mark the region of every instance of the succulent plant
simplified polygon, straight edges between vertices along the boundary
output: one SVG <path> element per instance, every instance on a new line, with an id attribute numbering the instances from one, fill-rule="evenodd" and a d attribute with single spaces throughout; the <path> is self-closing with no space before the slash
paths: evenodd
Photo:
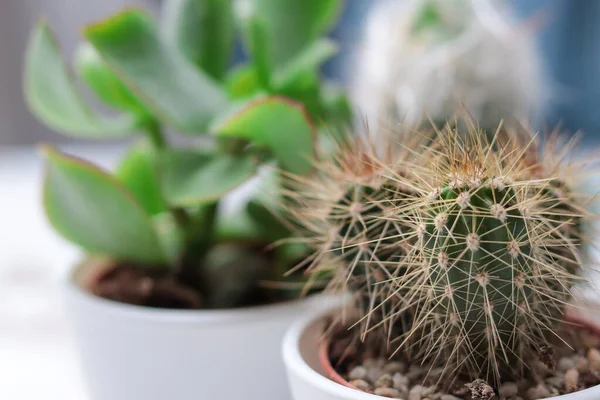
<path id="1" fill-rule="evenodd" d="M 531 120 L 538 116 L 544 105 L 544 99 L 548 97 L 543 88 L 544 75 L 530 28 L 524 21 L 514 21 L 509 12 L 502 8 L 504 2 L 463 0 L 450 2 L 442 0 L 412 0 L 403 2 L 384 1 L 376 6 L 367 21 L 364 37 L 356 57 L 357 69 L 353 75 L 353 100 L 359 113 L 366 114 L 373 132 L 393 129 L 400 123 L 410 127 L 428 127 L 428 120 L 422 121 L 425 113 L 437 124 L 443 126 L 454 114 L 468 112 L 484 128 L 493 132 L 501 119 L 516 118 Z"/>
<path id="2" fill-rule="evenodd" d="M 47 146 L 44 151 L 47 165 L 43 202 L 50 222 L 60 234 L 92 255 L 108 256 L 117 263 L 149 274 L 170 277 L 200 293 L 203 307 L 230 307 L 268 300 L 267 290 L 259 286 L 260 280 L 282 280 L 282 272 L 304 255 L 304 249 L 291 245 L 268 251 L 265 246 L 291 235 L 277 195 L 280 171 L 302 175 L 312 172 L 316 134 L 323 127 L 342 126 L 350 121 L 350 111 L 342 91 L 319 78 L 320 65 L 335 53 L 336 45 L 322 36 L 334 22 L 342 6 L 339 0 L 290 1 L 254 0 L 167 0 L 161 26 L 144 10 L 128 9 L 83 29 L 84 41 L 76 52 L 74 64 L 77 74 L 99 100 L 114 110 L 113 114 L 96 111 L 79 89 L 59 51 L 58 45 L 46 21 L 39 22 L 32 35 L 26 57 L 24 90 L 32 113 L 51 128 L 68 136 L 89 139 L 121 139 L 140 133 L 143 139 L 136 141 L 113 174 Z M 246 197 L 233 213 L 224 211 L 228 195 L 258 176 L 261 189 Z M 237 30 L 246 49 L 247 60 L 230 68 Z M 177 131 L 190 139 L 184 148 L 171 144 L 166 129 Z"/>
<path id="3" fill-rule="evenodd" d="M 345 192 L 339 190 L 337 196 L 314 196 L 310 186 L 322 187 L 321 183 L 308 183 L 309 189 L 293 192 L 302 198 L 295 203 L 308 222 L 304 233 L 320 254 L 329 254 L 337 263 L 332 268 L 346 278 L 331 283 L 355 293 L 362 329 L 355 334 L 364 339 L 374 334 L 387 343 L 387 356 L 401 355 L 411 360 L 444 367 L 444 375 L 486 379 L 495 383 L 506 377 L 521 377 L 531 368 L 540 350 L 557 337 L 565 306 L 573 299 L 572 286 L 583 279 L 578 273 L 586 263 L 582 245 L 584 241 L 581 220 L 589 214 L 589 198 L 573 191 L 573 178 L 581 167 L 570 162 L 573 146 L 555 135 L 540 147 L 533 136 L 511 130 L 499 129 L 492 140 L 470 121 L 463 121 L 469 128 L 467 136 L 447 126 L 434 140 L 403 146 L 406 151 L 386 163 L 374 155 L 366 165 L 377 165 L 377 173 L 366 176 L 367 186 L 379 188 L 376 196 L 353 197 L 353 201 L 361 204 L 347 209 L 375 211 L 354 215 L 348 210 L 348 218 L 361 221 L 350 232 L 333 211 Z M 358 154 L 353 161 L 317 169 L 343 189 L 345 182 L 337 178 L 341 167 L 346 175 L 363 158 Z M 345 243 L 351 243 L 355 253 L 369 255 L 360 259 L 347 257 Z M 335 242 L 324 238 L 335 238 L 342 231 L 348 236 Z M 322 211 L 313 218 L 307 209 Z M 371 229 L 375 226 L 388 226 L 394 229 Z M 362 285 L 350 285 L 357 279 Z M 385 176 L 385 190 L 380 183 Z"/>

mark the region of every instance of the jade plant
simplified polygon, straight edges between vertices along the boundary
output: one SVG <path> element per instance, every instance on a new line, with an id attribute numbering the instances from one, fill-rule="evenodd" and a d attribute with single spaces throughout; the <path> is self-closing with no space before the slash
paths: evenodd
<path id="1" fill-rule="evenodd" d="M 399 358 L 440 371 L 443 379 L 484 379 L 492 384 L 525 377 L 537 368 L 550 343 L 561 343 L 560 330 L 566 305 L 574 300 L 573 285 L 585 279 L 578 273 L 586 266 L 585 239 L 581 221 L 592 216 L 589 197 L 574 190 L 575 179 L 583 167 L 572 161 L 573 144 L 556 135 L 549 137 L 542 146 L 534 135 L 500 128 L 491 140 L 472 121 L 462 121 L 470 128 L 465 136 L 448 126 L 433 139 L 402 145 L 405 150 L 389 160 L 371 152 L 369 158 L 358 155 L 350 162 L 331 161 L 317 167 L 316 179 L 301 180 L 303 188 L 290 193 L 296 214 L 304 222 L 302 231 L 320 259 L 332 259 L 329 272 L 342 277 L 332 281 L 332 289 L 354 292 L 353 320 L 340 322 L 352 336 L 364 342 L 359 353 Z M 337 189 L 327 193 L 314 190 L 325 182 L 335 182 Z M 317 260 L 308 267 L 310 271 L 321 273 L 323 261 Z M 356 164 L 371 172 L 356 179 Z M 364 193 L 347 201 L 348 194 L 358 192 Z"/>
<path id="2" fill-rule="evenodd" d="M 115 267 L 90 289 L 103 297 L 150 306 L 209 308 L 235 307 L 280 300 L 292 295 L 289 291 L 267 289 L 274 286 L 292 287 L 283 283 L 283 272 L 305 255 L 305 247 L 289 244 L 276 247 L 269 246 L 290 236 L 288 217 L 282 210 L 279 193 L 281 173 L 308 174 L 313 170 L 314 144 L 321 130 L 343 126 L 350 121 L 350 111 L 342 91 L 319 78 L 320 65 L 335 53 L 336 45 L 323 36 L 339 14 L 341 3 L 337 0 L 294 1 L 250 0 L 234 2 L 227 0 L 167 0 L 161 24 L 144 10 L 128 9 L 83 29 L 84 40 L 73 57 L 76 76 L 100 102 L 112 109 L 99 112 L 93 107 L 61 55 L 56 41 L 46 21 L 39 22 L 32 35 L 26 56 L 24 92 L 32 113 L 50 128 L 71 137 L 87 139 L 118 139 L 139 136 L 112 174 L 49 146 L 42 147 L 47 166 L 43 195 L 46 214 L 57 232 L 94 258 L 110 259 Z M 253 179 L 260 189 L 240 198 L 243 205 L 228 209 L 230 194 Z M 234 66 L 232 59 L 238 32 L 248 58 Z M 175 147 L 171 136 L 175 133 L 188 138 L 185 147 Z"/>

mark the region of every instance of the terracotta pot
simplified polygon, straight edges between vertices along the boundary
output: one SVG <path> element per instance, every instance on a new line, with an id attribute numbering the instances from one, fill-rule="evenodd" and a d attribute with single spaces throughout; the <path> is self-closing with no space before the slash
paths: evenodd
<path id="1" fill-rule="evenodd" d="M 328 298 L 319 296 L 277 304 L 228 310 L 173 310 L 134 306 L 96 297 L 84 289 L 106 266 L 100 261 L 78 267 L 67 279 L 64 290 L 67 310 L 73 327 L 89 395 L 91 400 L 163 400 L 167 399 L 188 400 L 208 399 L 239 400 L 289 399 L 289 392 L 279 352 L 279 345 L 285 331 L 297 316 L 311 309 L 318 309 Z"/>
<path id="2" fill-rule="evenodd" d="M 283 356 L 294 400 L 382 400 L 386 398 L 363 392 L 354 387 L 337 373 L 330 362 L 328 354 L 329 343 L 322 338 L 326 321 L 331 314 L 340 311 L 329 309 L 318 313 L 297 322 L 289 328 L 284 338 L 282 348 Z M 576 311 L 569 311 L 566 317 L 568 321 L 580 324 L 586 328 L 600 334 L 600 318 L 595 314 Z M 580 391 L 551 398 L 558 400 L 600 400 L 600 385 Z"/>
<path id="3" fill-rule="evenodd" d="M 322 340 L 319 346 L 319 355 L 318 353 L 320 363 L 326 373 L 327 377 L 337 383 L 356 390 L 360 390 L 358 388 L 351 384 L 338 373 L 331 363 L 329 355 L 330 341 Z"/>

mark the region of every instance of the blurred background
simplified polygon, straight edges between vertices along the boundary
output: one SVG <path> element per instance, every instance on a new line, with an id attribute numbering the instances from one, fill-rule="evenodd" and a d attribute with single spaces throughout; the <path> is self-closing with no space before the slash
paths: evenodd
<path id="1" fill-rule="evenodd" d="M 595 101 L 600 95 L 600 80 L 597 73 L 600 69 L 600 23 L 600 2 L 593 0 L 507 0 L 516 16 L 525 20 L 533 16 L 541 20 L 536 29 L 535 37 L 549 85 L 552 89 L 552 96 L 542 120 L 551 127 L 560 122 L 565 129 L 571 132 L 582 130 L 585 134 L 586 141 L 595 141 L 600 127 L 600 113 L 595 112 Z M 32 24 L 41 16 L 47 18 L 56 31 L 66 56 L 71 56 L 79 38 L 79 30 L 82 25 L 99 19 L 125 6 L 143 6 L 157 14 L 162 0 L 3 0 L 0 10 L 0 119 L 0 146 L 32 145 L 41 141 L 64 141 L 64 138 L 44 127 L 30 115 L 23 100 L 21 87 L 23 54 Z M 341 22 L 331 35 L 340 40 L 343 49 L 340 55 L 326 66 L 325 74 L 343 80 L 349 75 L 342 66 L 344 60 L 357 45 L 368 10 L 384 0 L 348 0 Z"/>
<path id="2" fill-rule="evenodd" d="M 60 310 L 60 298 L 56 289 L 62 275 L 77 258 L 77 252 L 57 237 L 48 226 L 39 206 L 41 178 L 41 164 L 34 147 L 38 142 L 59 142 L 69 150 L 104 166 L 111 166 L 124 150 L 120 143 L 75 141 L 51 132 L 30 115 L 23 100 L 22 85 L 23 57 L 31 27 L 40 16 L 47 18 L 56 31 L 66 56 L 70 58 L 79 39 L 79 30 L 82 25 L 102 18 L 125 6 L 142 6 L 156 13 L 160 7 L 161 0 L 0 0 L 0 227 L 0 348 L 0 399 L 40 399 L 85 400 L 83 389 L 67 329 Z M 536 20 L 535 40 L 552 94 L 540 121 L 552 127 L 560 122 L 567 131 L 584 130 L 587 143 L 599 142 L 600 114 L 596 109 L 600 92 L 600 0 L 509 0 L 508 4 L 519 18 Z M 400 2 L 404 0 L 348 0 L 341 21 L 332 34 L 341 44 L 341 54 L 326 65 L 324 73 L 338 81 L 349 82 L 353 50 L 358 47 L 363 25 L 370 9 L 381 1 Z"/>

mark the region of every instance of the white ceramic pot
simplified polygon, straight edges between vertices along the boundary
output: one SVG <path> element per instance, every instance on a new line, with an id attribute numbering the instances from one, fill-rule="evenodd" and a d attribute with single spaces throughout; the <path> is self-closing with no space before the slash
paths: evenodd
<path id="1" fill-rule="evenodd" d="M 228 310 L 169 310 L 135 306 L 107 300 L 91 295 L 77 284 L 79 269 L 66 283 L 66 304 L 79 349 L 89 394 L 92 400 L 234 400 L 265 400 L 270 399 L 287 400 L 290 396 L 280 355 L 280 344 L 284 333 L 294 319 L 309 309 L 317 308 L 328 301 L 329 297 L 313 296 L 303 300 L 271 305 Z"/>
<path id="2" fill-rule="evenodd" d="M 344 386 L 333 381 L 328 378 L 319 360 L 319 354 L 320 342 L 324 329 L 326 318 L 332 311 L 322 309 L 318 312 L 305 317 L 292 325 L 284 336 L 282 347 L 283 357 L 292 394 L 293 400 L 383 400 L 387 398 L 366 393 Z M 582 391 L 552 398 L 554 400 L 600 400 L 600 385 Z M 583 324 L 588 325 L 598 332 L 599 328 L 597 317 L 593 320 L 588 316 L 582 318 L 572 318 Z"/>

